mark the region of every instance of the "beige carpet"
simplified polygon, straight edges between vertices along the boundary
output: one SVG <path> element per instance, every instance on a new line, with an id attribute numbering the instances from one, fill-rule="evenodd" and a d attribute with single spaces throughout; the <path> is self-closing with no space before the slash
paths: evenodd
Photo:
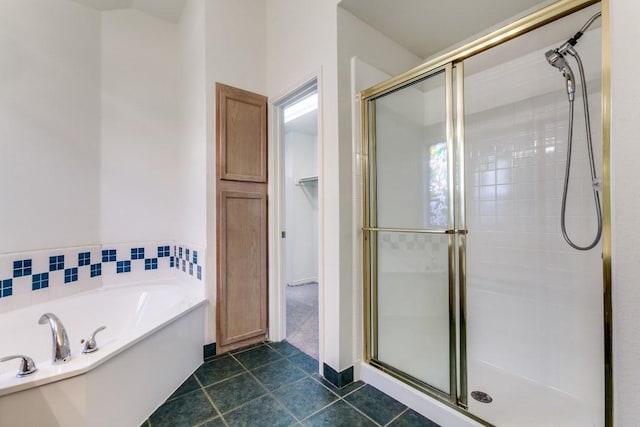
<path id="1" fill-rule="evenodd" d="M 318 283 L 311 283 L 303 285 L 286 287 L 287 311 L 286 328 L 287 326 L 287 341 L 308 355 L 318 360 L 319 351 L 318 296 Z"/>

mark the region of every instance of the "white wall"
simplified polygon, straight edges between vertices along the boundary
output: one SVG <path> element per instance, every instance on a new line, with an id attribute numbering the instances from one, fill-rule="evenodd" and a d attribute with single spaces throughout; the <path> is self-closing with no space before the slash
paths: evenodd
<path id="1" fill-rule="evenodd" d="M 299 179 L 308 177 L 317 176 L 317 134 L 303 132 L 293 129 L 285 133 L 285 144 L 284 155 L 285 167 L 286 239 L 286 283 L 292 285 L 302 284 L 318 280 L 318 192 L 317 181 L 300 184 Z M 295 126 L 293 121 L 284 126 Z M 313 111 L 308 115 L 316 115 Z"/>
<path id="2" fill-rule="evenodd" d="M 143 241 L 173 239 L 176 222 L 176 159 L 178 151 L 179 112 L 178 105 L 178 34 L 176 25 L 133 10 L 102 12 L 101 78 L 102 95 L 101 170 L 101 230 L 103 242 Z"/>
<path id="3" fill-rule="evenodd" d="M 360 107 L 358 103 L 354 105 L 352 95 L 353 91 L 352 84 L 364 84 L 364 74 L 369 78 L 376 74 L 380 81 L 384 75 L 394 75 L 405 71 L 421 63 L 421 59 L 370 26 L 339 7 L 337 11 L 338 31 L 338 95 L 340 166 L 340 252 L 341 265 L 340 276 L 341 289 L 339 309 L 342 317 L 342 327 L 340 341 L 342 370 L 362 358 L 362 256 L 361 251 L 362 234 L 359 230 L 362 225 L 361 141 L 359 137 L 353 137 L 359 133 L 359 126 L 354 133 L 352 126 L 352 106 Z M 360 75 L 360 81 L 352 81 L 352 56 L 367 64 L 365 73 Z M 358 91 L 374 83 L 367 79 L 365 87 L 358 87 Z M 373 67 L 376 73 L 369 71 Z M 359 111 L 354 113 L 359 117 Z"/>
<path id="4" fill-rule="evenodd" d="M 616 426 L 624 427 L 636 425 L 640 415 L 640 370 L 637 365 L 640 355 L 640 312 L 638 308 L 640 301 L 640 288 L 637 281 L 640 276 L 640 264 L 637 257 L 640 238 L 640 199 L 637 191 L 640 180 L 640 169 L 637 162 L 640 157 L 640 146 L 637 139 L 640 134 L 640 110 L 637 103 L 640 98 L 640 84 L 637 76 L 640 65 L 640 58 L 631 52 L 630 47 L 636 39 L 640 12 L 640 3 L 626 0 L 610 0 L 611 14 L 611 36 L 612 132 L 611 147 L 612 159 L 613 263 L 614 389 Z"/>
<path id="5" fill-rule="evenodd" d="M 178 26 L 179 48 L 179 105 L 181 118 L 177 151 L 177 165 L 178 171 L 176 196 L 177 204 L 176 239 L 185 242 L 191 242 L 202 247 L 206 247 L 206 171 L 207 163 L 206 100 L 207 88 L 205 80 L 205 21 L 203 0 L 187 0 Z"/>
<path id="6" fill-rule="evenodd" d="M 11 252 L 42 248 L 86 245 L 99 242 L 99 171 L 100 105 L 99 101 L 100 49 L 100 14 L 70 1 L 30 0 L 7 0 L 0 2 L 0 179 L 0 197 L 3 207 L 0 211 L 0 252 Z"/>
<path id="7" fill-rule="evenodd" d="M 336 369 L 340 368 L 340 314 L 338 310 L 340 282 L 339 274 L 340 248 L 338 175 L 335 171 L 339 161 L 338 152 L 337 113 L 336 1 L 292 0 L 267 0 L 266 24 L 266 83 L 267 95 L 273 100 L 285 95 L 314 76 L 318 76 L 319 109 L 318 116 L 320 131 L 318 136 L 319 152 L 322 166 L 319 171 L 318 195 L 320 216 L 319 221 L 321 264 L 319 275 L 321 293 L 319 304 L 321 322 L 320 331 L 331 331 L 320 341 L 320 359 Z M 273 210 L 270 210 L 271 230 L 275 229 Z M 270 259 L 274 259 L 274 242 L 270 242 Z M 270 166 L 275 160 L 271 156 Z M 273 304 L 270 309 L 273 315 Z"/>
<path id="8" fill-rule="evenodd" d="M 320 305 L 322 330 L 332 332 L 324 334 L 324 341 L 320 343 L 321 360 L 339 372 L 353 365 L 355 356 L 353 349 L 354 327 L 354 314 L 352 246 L 353 233 L 352 220 L 352 164 L 350 74 L 350 57 L 362 51 L 364 56 L 393 73 L 404 71 L 420 62 L 418 58 L 410 54 L 364 23 L 339 16 L 344 12 L 336 7 L 337 1 L 325 2 L 290 0 L 267 0 L 267 93 L 273 100 L 283 96 L 314 76 L 319 76 L 320 121 L 319 148 L 321 163 L 318 192 L 320 211 L 319 225 L 321 238 Z M 347 122 L 343 129 L 342 120 Z"/>
<path id="9" fill-rule="evenodd" d="M 205 30 L 205 76 L 206 98 L 206 213 L 207 258 L 206 262 L 207 280 L 206 287 L 209 300 L 209 312 L 207 342 L 215 341 L 216 240 L 215 189 L 216 174 L 215 163 L 216 126 L 215 117 L 215 83 L 218 82 L 265 95 L 265 70 L 266 52 L 265 29 L 265 0 L 257 0 L 249 2 L 230 0 L 207 0 L 204 4 Z"/>

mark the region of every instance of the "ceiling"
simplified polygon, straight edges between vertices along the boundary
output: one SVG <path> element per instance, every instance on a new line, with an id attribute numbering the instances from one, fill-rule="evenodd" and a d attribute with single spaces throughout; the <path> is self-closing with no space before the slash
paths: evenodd
<path id="1" fill-rule="evenodd" d="M 156 17 L 162 19 L 172 22 L 177 23 L 182 13 L 186 0 L 71 0 L 89 7 L 101 11 L 123 9 L 135 9 L 147 13 Z"/>
<path id="2" fill-rule="evenodd" d="M 368 0 L 342 0 L 339 5 L 369 25 L 375 28 L 422 59 L 426 59 L 434 54 L 471 37 L 535 6 L 549 4 L 549 0 Z"/>

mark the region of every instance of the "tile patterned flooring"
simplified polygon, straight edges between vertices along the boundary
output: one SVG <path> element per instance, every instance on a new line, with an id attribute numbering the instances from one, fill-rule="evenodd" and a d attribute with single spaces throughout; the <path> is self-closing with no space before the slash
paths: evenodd
<path id="1" fill-rule="evenodd" d="M 359 381 L 338 389 L 318 375 L 318 362 L 287 342 L 279 342 L 260 345 L 207 359 L 173 394 L 170 398 L 143 423 L 142 427 L 242 427 L 316 426 L 347 427 L 370 426 L 435 427 L 439 426 L 371 386 Z"/>

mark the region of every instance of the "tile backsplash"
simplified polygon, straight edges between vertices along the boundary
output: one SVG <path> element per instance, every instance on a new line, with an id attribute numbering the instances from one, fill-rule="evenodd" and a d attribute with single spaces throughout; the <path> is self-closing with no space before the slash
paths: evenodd
<path id="1" fill-rule="evenodd" d="M 131 283 L 156 279 L 177 278 L 181 283 L 202 282 L 204 278 L 204 249 L 190 244 L 167 241 L 157 241 L 83 246 L 4 254 L 0 255 L 0 312 L 11 310 L 98 288 L 104 285 Z"/>

